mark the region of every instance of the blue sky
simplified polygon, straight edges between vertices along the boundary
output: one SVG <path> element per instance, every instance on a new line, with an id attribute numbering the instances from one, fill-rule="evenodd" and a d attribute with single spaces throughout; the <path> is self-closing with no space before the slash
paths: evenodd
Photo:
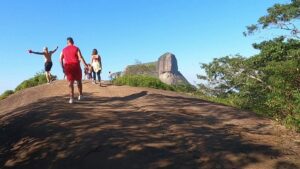
<path id="1" fill-rule="evenodd" d="M 266 14 L 266 9 L 276 3 L 286 3 L 290 0 L 224 0 L 220 1 L 202 0 L 86 0 L 45 0 L 41 1 L 35 0 L 2 0 L 0 8 L 0 19 L 1 23 L 0 30 L 1 35 L 0 42 L 0 93 L 8 89 L 14 89 L 20 82 L 31 77 L 37 72 L 43 69 L 44 60 L 41 56 L 28 54 L 26 50 L 42 51 L 43 46 L 47 46 L 52 49 L 59 45 L 58 52 L 53 55 L 54 65 L 51 72 L 62 79 L 63 75 L 59 62 L 59 54 L 65 45 L 67 36 L 73 37 L 76 45 L 80 48 L 86 60 L 90 62 L 90 55 L 93 48 L 97 48 L 103 60 L 103 79 L 108 79 L 108 71 L 122 71 L 127 65 L 134 64 L 136 60 L 143 62 L 156 61 L 158 57 L 166 52 L 173 52 L 177 57 L 179 69 L 186 78 L 192 83 L 197 82 L 196 74 L 202 73 L 199 63 L 209 63 L 213 58 L 233 54 L 240 54 L 246 56 L 250 56 L 257 53 L 250 44 L 263 40 L 262 34 L 249 37 L 244 37 L 242 33 L 247 25 L 255 23 L 259 17 Z"/>

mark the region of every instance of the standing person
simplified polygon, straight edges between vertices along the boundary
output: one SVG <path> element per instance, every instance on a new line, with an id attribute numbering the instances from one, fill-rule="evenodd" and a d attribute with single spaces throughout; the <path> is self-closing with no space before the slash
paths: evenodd
<path id="1" fill-rule="evenodd" d="M 71 37 L 67 37 L 67 47 L 64 48 L 60 56 L 60 60 L 63 71 L 66 76 L 68 81 L 69 81 L 69 86 L 70 98 L 69 103 L 72 104 L 74 100 L 74 81 L 77 81 L 78 92 L 79 92 L 78 100 L 82 100 L 83 99 L 82 92 L 82 71 L 80 65 L 80 60 L 87 68 L 87 64 L 84 59 L 79 48 L 74 45 L 74 41 Z"/>
<path id="2" fill-rule="evenodd" d="M 43 52 L 35 52 L 31 50 L 29 50 L 29 54 L 30 53 L 41 55 L 44 55 L 45 61 L 44 67 L 46 79 L 47 79 L 47 82 L 49 85 L 52 79 L 51 78 L 51 73 L 50 73 L 52 66 L 53 65 L 52 60 L 51 58 L 52 54 L 56 52 L 58 48 L 58 46 L 52 51 L 48 51 L 48 48 L 46 47 L 44 47 Z"/>
<path id="3" fill-rule="evenodd" d="M 93 84 L 96 84 L 96 73 L 97 75 L 98 80 L 99 82 L 101 87 L 101 78 L 100 74 L 102 69 L 102 64 L 100 55 L 98 53 L 97 49 L 93 49 L 92 54 L 91 60 L 91 64 L 93 69 Z"/>

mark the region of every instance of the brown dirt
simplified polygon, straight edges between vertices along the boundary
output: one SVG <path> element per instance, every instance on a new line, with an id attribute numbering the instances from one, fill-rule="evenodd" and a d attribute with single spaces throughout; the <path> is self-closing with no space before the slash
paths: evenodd
<path id="1" fill-rule="evenodd" d="M 41 169 L 80 169 L 98 169 L 106 168 L 115 169 L 141 168 L 145 169 L 152 168 L 167 168 L 240 169 L 293 169 L 300 168 L 300 135 L 290 131 L 268 119 L 258 117 L 253 113 L 213 103 L 172 92 L 143 88 L 136 88 L 124 86 L 113 86 L 101 87 L 85 82 L 84 86 L 85 100 L 72 105 L 68 104 L 67 85 L 65 81 L 57 81 L 50 85 L 44 85 L 28 89 L 15 94 L 0 102 L 0 168 Z"/>

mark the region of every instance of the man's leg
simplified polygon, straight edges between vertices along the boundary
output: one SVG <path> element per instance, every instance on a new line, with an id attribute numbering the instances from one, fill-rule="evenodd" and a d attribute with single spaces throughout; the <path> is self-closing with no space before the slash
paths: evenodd
<path id="1" fill-rule="evenodd" d="M 83 99 L 82 90 L 82 80 L 78 80 L 80 81 L 77 81 L 78 90 L 79 94 L 78 99 L 79 101 Z"/>
<path id="2" fill-rule="evenodd" d="M 70 98 L 73 99 L 74 97 L 74 81 L 69 81 L 69 90 Z"/>
<path id="3" fill-rule="evenodd" d="M 52 80 L 52 76 L 50 71 L 48 71 L 48 75 L 50 83 Z"/>
<path id="4" fill-rule="evenodd" d="M 80 80 L 78 80 L 77 83 L 79 95 L 82 95 L 82 81 Z"/>
<path id="5" fill-rule="evenodd" d="M 50 83 L 52 81 L 51 76 L 51 75 L 50 71 L 47 72 L 49 81 Z"/>
<path id="6" fill-rule="evenodd" d="M 45 74 L 47 81 L 48 84 L 50 82 L 48 72 L 46 70 Z"/>

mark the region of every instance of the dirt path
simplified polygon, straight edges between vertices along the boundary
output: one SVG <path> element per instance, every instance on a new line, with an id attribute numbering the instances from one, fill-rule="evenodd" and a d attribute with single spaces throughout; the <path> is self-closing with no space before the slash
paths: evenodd
<path id="1" fill-rule="evenodd" d="M 295 169 L 300 168 L 300 138 L 299 134 L 291 132 L 267 119 L 260 118 L 251 113 L 197 99 L 171 92 L 145 88 L 119 87 L 115 86 L 99 87 L 88 83 L 84 84 L 86 99 L 72 105 L 68 104 L 66 81 L 58 81 L 53 84 L 40 86 L 22 91 L 0 102 L 0 168 L 41 169 L 98 169 L 108 168 L 112 169 L 149 168 L 166 168 L 241 169 Z"/>

